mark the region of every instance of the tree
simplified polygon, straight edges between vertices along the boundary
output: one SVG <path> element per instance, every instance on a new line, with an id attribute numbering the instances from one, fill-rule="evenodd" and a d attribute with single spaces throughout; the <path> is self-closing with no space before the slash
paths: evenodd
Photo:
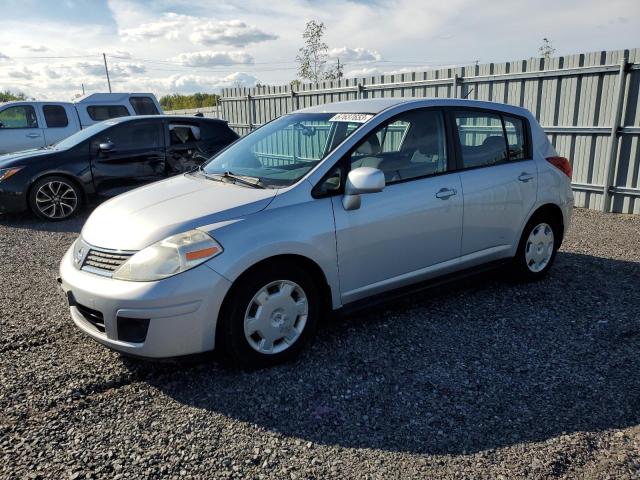
<path id="1" fill-rule="evenodd" d="M 299 63 L 298 74 L 300 78 L 309 80 L 313 82 L 319 82 L 326 78 L 326 74 L 325 70 L 328 56 L 328 46 L 323 40 L 325 26 L 323 22 L 318 22 L 312 20 L 306 23 L 305 30 L 302 36 L 304 41 L 304 46 L 300 48 L 295 60 Z"/>
<path id="2" fill-rule="evenodd" d="M 26 100 L 27 98 L 25 94 L 20 92 L 15 94 L 7 90 L 7 91 L 0 92 L 0 102 L 5 102 L 22 100 Z"/>
<path id="3" fill-rule="evenodd" d="M 556 50 L 553 46 L 553 45 L 552 41 L 545 37 L 542 44 L 539 48 L 539 52 L 540 56 L 546 59 L 548 59 L 552 57 Z"/>
<path id="4" fill-rule="evenodd" d="M 219 96 L 215 94 L 201 93 L 196 93 L 191 95 L 173 94 L 166 95 L 160 98 L 160 104 L 164 110 L 176 110 L 200 108 L 214 106 L 218 105 Z"/>
<path id="5" fill-rule="evenodd" d="M 340 63 L 338 58 L 335 65 L 329 68 L 329 70 L 325 73 L 324 78 L 326 80 L 339 80 L 344 77 L 344 64 Z"/>

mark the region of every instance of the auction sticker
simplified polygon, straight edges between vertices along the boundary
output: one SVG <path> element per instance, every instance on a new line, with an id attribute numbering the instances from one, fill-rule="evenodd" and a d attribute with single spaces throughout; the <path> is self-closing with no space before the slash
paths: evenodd
<path id="1" fill-rule="evenodd" d="M 372 118 L 373 118 L 373 114 L 355 113 L 339 113 L 330 118 L 329 121 L 334 122 L 348 122 L 363 123 L 367 121 Z"/>

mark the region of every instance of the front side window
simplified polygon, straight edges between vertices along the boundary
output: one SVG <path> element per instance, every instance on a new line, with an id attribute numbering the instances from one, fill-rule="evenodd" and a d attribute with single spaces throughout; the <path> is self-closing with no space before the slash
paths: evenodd
<path id="1" fill-rule="evenodd" d="M 155 104 L 151 98 L 147 97 L 130 97 L 130 102 L 136 114 L 141 115 L 155 115 L 159 114 L 158 110 Z"/>
<path id="2" fill-rule="evenodd" d="M 102 121 L 118 117 L 129 116 L 129 112 L 125 106 L 121 105 L 96 105 L 87 107 L 87 112 L 90 118 L 95 121 Z"/>
<path id="3" fill-rule="evenodd" d="M 65 110 L 63 106 L 57 105 L 43 105 L 43 111 L 46 123 L 48 128 L 63 128 L 68 126 L 68 118 Z"/>
<path id="4" fill-rule="evenodd" d="M 204 174 L 223 174 L 228 171 L 233 174 L 259 178 L 262 186 L 274 188 L 289 186 L 296 182 L 305 175 L 359 127 L 363 121 L 369 119 L 372 115 L 362 114 L 338 114 L 328 113 L 312 114 L 296 113 L 281 117 L 256 130 L 211 159 L 203 168 Z"/>
<path id="5" fill-rule="evenodd" d="M 447 157 L 446 138 L 443 115 L 442 111 L 430 109 L 420 109 L 403 113 L 377 129 L 365 138 L 355 149 L 350 158 L 351 169 L 362 167 L 370 167 L 377 168 L 383 171 L 387 184 L 410 179 L 423 177 L 447 171 Z"/>
<path id="6" fill-rule="evenodd" d="M 26 105 L 20 105 L 18 106 L 8 107 L 0 112 L 0 128 L 5 129 L 36 128 L 38 128 L 38 124 L 35 110 L 32 106 Z"/>
<path id="7" fill-rule="evenodd" d="M 114 144 L 115 151 L 121 152 L 125 151 L 157 148 L 161 145 L 160 132 L 160 125 L 154 121 L 125 121 L 103 132 L 95 137 L 93 144 L 97 146 L 101 143 L 105 143 L 110 142 Z"/>

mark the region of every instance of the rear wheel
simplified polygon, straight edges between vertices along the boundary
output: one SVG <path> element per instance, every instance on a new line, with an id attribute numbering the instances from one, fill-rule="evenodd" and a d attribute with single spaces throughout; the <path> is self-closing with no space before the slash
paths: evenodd
<path id="1" fill-rule="evenodd" d="M 320 300 L 317 287 L 311 277 L 302 269 L 292 264 L 269 265 L 249 273 L 238 281 L 234 287 L 223 309 L 216 342 L 228 363 L 247 368 L 258 368 L 272 365 L 295 358 L 314 335 L 320 313 Z"/>
<path id="2" fill-rule="evenodd" d="M 80 209 L 82 201 L 81 190 L 70 180 L 61 176 L 50 176 L 38 180 L 33 186 L 30 192 L 29 199 L 29 203 L 30 209 L 39 217 L 51 221 L 58 221 L 67 219 L 76 213 Z"/>
<path id="3" fill-rule="evenodd" d="M 553 263 L 558 249 L 560 245 L 561 233 L 561 226 L 550 219 L 543 216 L 534 216 L 526 225 L 522 235 L 517 253 L 514 259 L 514 272 L 519 279 L 524 280 L 536 280 L 542 278 L 547 274 Z"/>

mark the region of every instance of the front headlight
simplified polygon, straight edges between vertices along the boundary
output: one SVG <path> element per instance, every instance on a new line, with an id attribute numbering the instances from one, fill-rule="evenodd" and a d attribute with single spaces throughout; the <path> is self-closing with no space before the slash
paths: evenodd
<path id="1" fill-rule="evenodd" d="M 136 253 L 114 272 L 112 278 L 120 280 L 135 281 L 153 281 L 163 279 L 188 270 L 220 254 L 223 250 L 222 246 L 207 234 L 198 230 L 192 230 L 183 233 L 171 236 Z"/>
<path id="2" fill-rule="evenodd" d="M 12 167 L 14 168 L 10 168 L 0 169 L 0 182 L 9 178 L 15 174 L 23 168 L 24 167 Z"/>

